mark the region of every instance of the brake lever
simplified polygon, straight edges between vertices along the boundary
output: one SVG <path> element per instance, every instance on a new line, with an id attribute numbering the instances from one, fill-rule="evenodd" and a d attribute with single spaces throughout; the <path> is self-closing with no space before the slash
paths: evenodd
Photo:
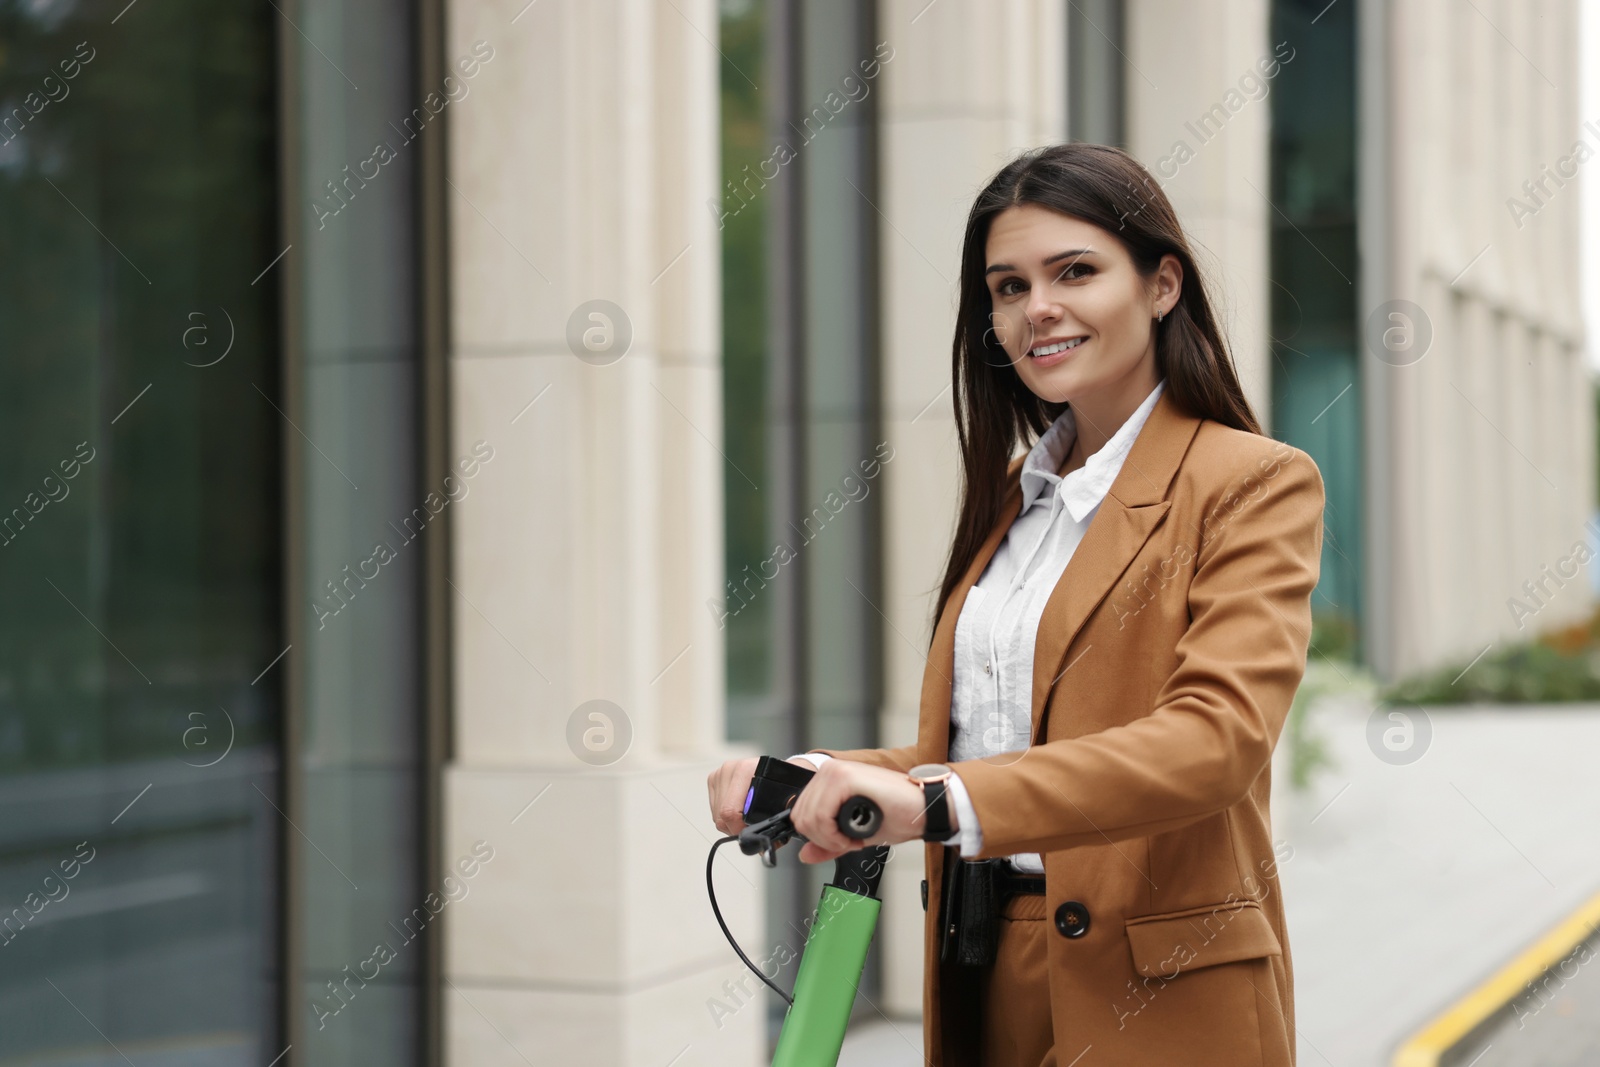
<path id="1" fill-rule="evenodd" d="M 744 855 L 760 855 L 764 865 L 772 869 L 777 864 L 776 851 L 793 838 L 801 837 L 794 828 L 791 819 L 792 809 L 786 809 L 770 817 L 745 827 L 739 834 L 739 846 Z"/>

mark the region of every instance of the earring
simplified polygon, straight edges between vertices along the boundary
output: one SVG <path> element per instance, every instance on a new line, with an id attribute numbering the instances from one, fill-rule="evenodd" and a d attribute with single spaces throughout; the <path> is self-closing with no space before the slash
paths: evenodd
<path id="1" fill-rule="evenodd" d="M 1165 313 L 1158 313 L 1157 319 L 1158 323 L 1162 321 Z"/>

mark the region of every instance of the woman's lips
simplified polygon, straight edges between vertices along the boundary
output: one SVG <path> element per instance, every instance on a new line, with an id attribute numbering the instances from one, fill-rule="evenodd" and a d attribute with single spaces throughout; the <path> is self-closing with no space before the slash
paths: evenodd
<path id="1" fill-rule="evenodd" d="M 1035 356 L 1030 353 L 1028 357 L 1036 366 L 1045 367 L 1052 366 L 1065 360 L 1079 351 L 1088 344 L 1086 340 L 1073 347 L 1043 356 Z"/>

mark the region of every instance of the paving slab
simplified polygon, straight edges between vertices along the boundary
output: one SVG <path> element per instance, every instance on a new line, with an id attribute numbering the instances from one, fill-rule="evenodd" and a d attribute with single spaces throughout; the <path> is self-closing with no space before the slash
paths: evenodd
<path id="1" fill-rule="evenodd" d="M 1299 1063 L 1359 1067 L 1385 1066 L 1399 1044 L 1600 890 L 1600 851 L 1595 830 L 1600 814 L 1600 704 L 1379 708 L 1361 700 L 1327 700 L 1312 717 L 1336 762 L 1303 794 L 1274 783 L 1274 836 L 1295 849 L 1281 869 L 1295 973 Z M 1407 726 L 1389 715 L 1410 713 L 1414 762 L 1400 762 L 1381 737 L 1403 743 Z"/>

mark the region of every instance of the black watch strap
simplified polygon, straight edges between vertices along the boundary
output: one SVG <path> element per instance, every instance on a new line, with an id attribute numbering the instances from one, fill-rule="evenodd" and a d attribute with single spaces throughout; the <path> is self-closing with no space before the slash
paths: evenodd
<path id="1" fill-rule="evenodd" d="M 947 799 L 946 780 L 923 782 L 925 808 L 925 821 L 922 838 L 925 842 L 942 843 L 952 836 L 949 803 Z"/>

